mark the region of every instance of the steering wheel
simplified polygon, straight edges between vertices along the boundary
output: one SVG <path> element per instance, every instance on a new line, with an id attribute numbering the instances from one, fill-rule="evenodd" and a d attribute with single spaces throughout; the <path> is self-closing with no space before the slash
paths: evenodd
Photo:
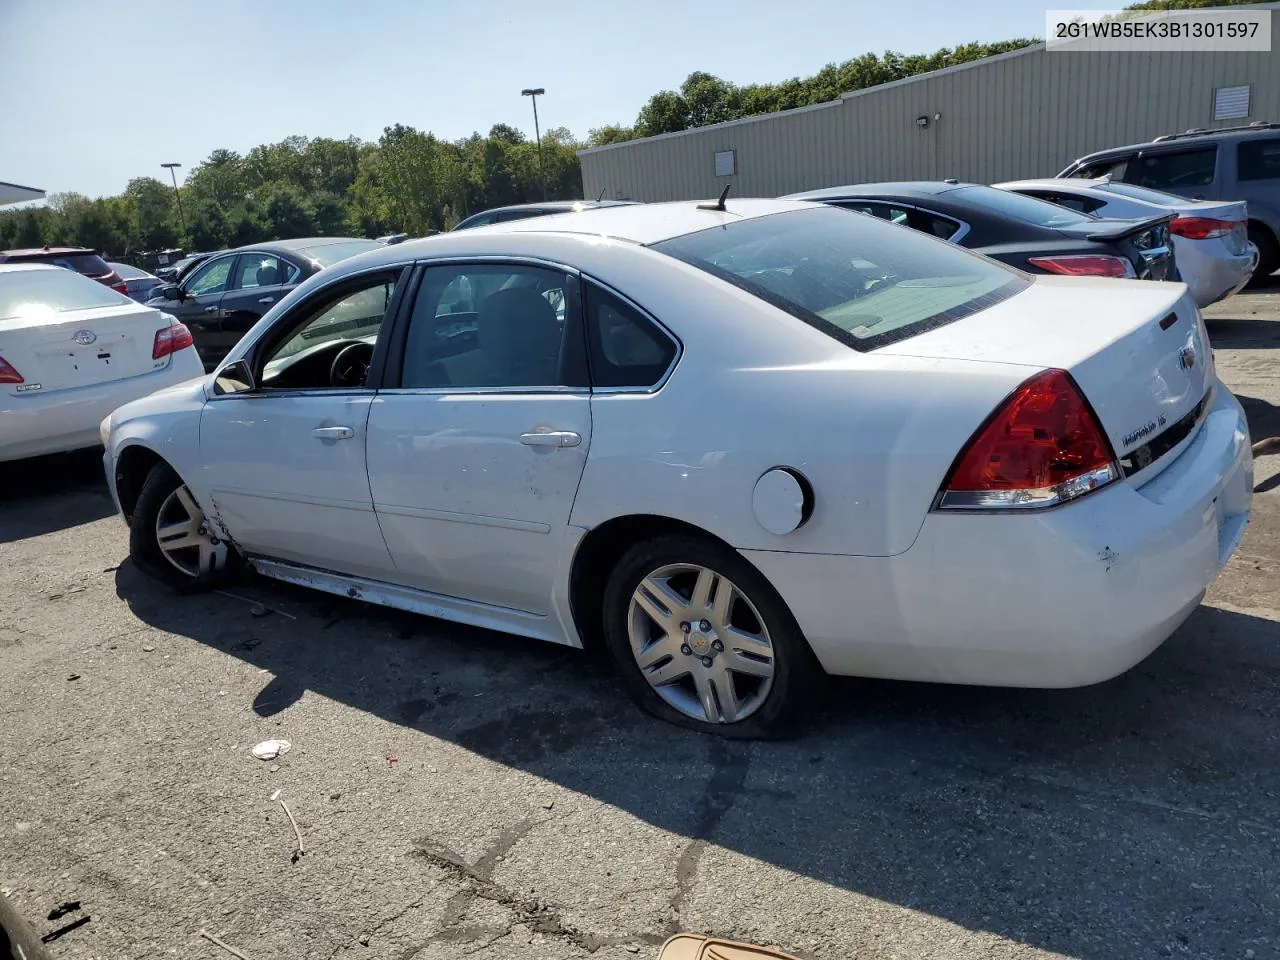
<path id="1" fill-rule="evenodd" d="M 360 387 L 365 384 L 373 354 L 373 346 L 363 342 L 354 342 L 342 348 L 334 357 L 329 370 L 330 384 L 335 387 Z"/>

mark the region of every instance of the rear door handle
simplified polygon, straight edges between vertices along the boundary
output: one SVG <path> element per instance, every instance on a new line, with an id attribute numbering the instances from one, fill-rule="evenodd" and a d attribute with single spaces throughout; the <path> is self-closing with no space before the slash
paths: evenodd
<path id="1" fill-rule="evenodd" d="M 319 427 L 312 430 L 312 436 L 322 440 L 334 440 L 349 439 L 354 436 L 354 429 L 348 426 L 329 426 L 325 427 Z"/>
<path id="2" fill-rule="evenodd" d="M 268 304 L 273 303 L 275 298 L 272 296 L 267 296 L 259 299 L 258 302 L 260 304 Z"/>
<path id="3" fill-rule="evenodd" d="M 530 432 L 522 434 L 520 438 L 520 443 L 531 446 L 572 447 L 580 445 L 583 437 L 578 433 L 571 431 L 546 431 L 544 432 Z"/>

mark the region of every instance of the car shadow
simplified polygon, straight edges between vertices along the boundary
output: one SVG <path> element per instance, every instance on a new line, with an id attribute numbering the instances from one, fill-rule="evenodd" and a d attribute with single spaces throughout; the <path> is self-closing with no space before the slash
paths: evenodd
<path id="1" fill-rule="evenodd" d="M 66 529 L 110 516 L 116 510 L 104 478 L 101 448 L 0 463 L 0 543 L 12 542 Z"/>
<path id="2" fill-rule="evenodd" d="M 1158 652 L 1119 679 L 1080 690 L 1026 691 L 859 680 L 836 680 L 826 706 L 803 736 L 786 742 L 734 743 L 665 726 L 633 709 L 600 659 L 576 651 L 452 625 L 262 581 L 246 583 L 237 594 L 289 615 L 270 615 L 222 595 L 173 596 L 125 563 L 116 573 L 117 593 L 144 622 L 240 658 L 272 675 L 248 708 L 269 716 L 310 691 L 577 791 L 687 839 L 686 855 L 709 843 L 834 886 L 1068 956 L 1097 958 L 1268 954 L 1280 909 L 1280 869 L 1273 848 L 1280 831 L 1280 767 L 1274 761 L 1276 719 L 1280 712 L 1280 623 L 1205 606 Z M 674 898 L 694 882 L 692 867 L 671 877 Z"/>

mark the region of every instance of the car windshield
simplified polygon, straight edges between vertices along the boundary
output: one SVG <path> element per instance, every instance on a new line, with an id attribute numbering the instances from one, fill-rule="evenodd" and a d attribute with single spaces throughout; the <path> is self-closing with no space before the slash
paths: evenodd
<path id="1" fill-rule="evenodd" d="M 1021 291 L 1031 282 L 1020 273 L 945 242 L 875 218 L 830 206 L 744 220 L 654 244 L 654 249 L 682 260 L 752 293 L 857 350 L 868 350 L 904 339 L 984 309 Z"/>
<path id="2" fill-rule="evenodd" d="M 349 257 L 375 249 L 380 249 L 385 245 L 375 240 L 351 240 L 300 248 L 298 253 L 307 258 L 325 267 Z"/>
<path id="3" fill-rule="evenodd" d="M 152 275 L 131 265 L 120 263 L 113 264 L 107 264 L 124 280 L 136 280 L 155 279 Z"/>
<path id="4" fill-rule="evenodd" d="M 1125 183 L 1108 182 L 1096 185 L 1098 189 L 1134 199 L 1162 206 L 1176 205 L 1181 206 L 1187 203 L 1188 199 L 1154 189 Z"/>
<path id="5" fill-rule="evenodd" d="M 1045 201 L 988 186 L 968 186 L 958 188 L 946 194 L 948 198 L 970 203 L 1025 223 L 1053 229 L 1096 222 L 1098 218 Z"/>
<path id="6" fill-rule="evenodd" d="M 30 269 L 11 271 L 0 271 L 0 328 L 7 319 L 27 319 L 61 312 L 99 307 L 114 307 L 133 302 L 102 284 L 71 271 L 62 269 Z"/>

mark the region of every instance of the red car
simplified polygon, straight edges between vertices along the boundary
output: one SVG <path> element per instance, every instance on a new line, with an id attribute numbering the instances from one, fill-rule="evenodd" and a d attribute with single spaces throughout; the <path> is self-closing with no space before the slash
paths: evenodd
<path id="1" fill-rule="evenodd" d="M 87 248 L 46 246 L 42 248 L 0 251 L 0 263 L 47 263 L 70 269 L 106 285 L 122 294 L 128 295 L 127 284 L 120 276 L 96 251 Z"/>

